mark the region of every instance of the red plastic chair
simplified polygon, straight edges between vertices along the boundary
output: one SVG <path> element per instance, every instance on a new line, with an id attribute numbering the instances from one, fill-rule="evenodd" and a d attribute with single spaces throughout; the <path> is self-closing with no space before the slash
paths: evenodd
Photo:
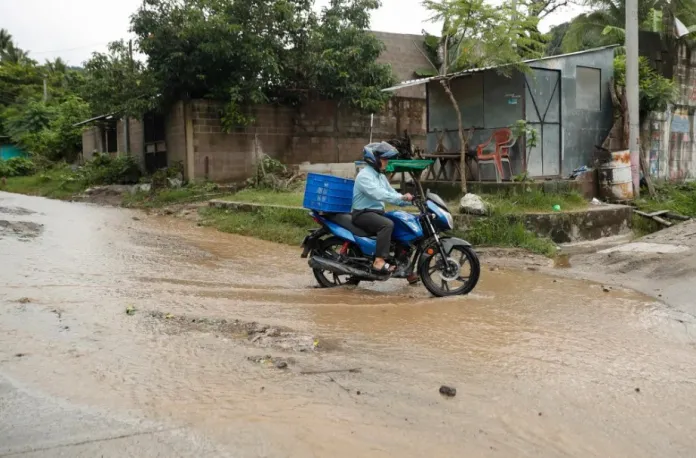
<path id="1" fill-rule="evenodd" d="M 477 158 L 479 163 L 492 163 L 495 165 L 497 182 L 501 182 L 503 177 L 503 161 L 507 162 L 510 173 L 510 177 L 512 177 L 512 171 L 510 161 L 510 150 L 516 142 L 510 129 L 505 128 L 494 131 L 489 140 L 485 143 L 478 145 L 477 150 Z M 493 152 L 483 151 L 492 144 L 496 147 Z"/>

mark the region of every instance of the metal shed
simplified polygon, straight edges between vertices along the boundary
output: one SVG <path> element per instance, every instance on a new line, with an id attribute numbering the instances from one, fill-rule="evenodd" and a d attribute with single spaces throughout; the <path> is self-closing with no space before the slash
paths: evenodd
<path id="1" fill-rule="evenodd" d="M 444 78 L 451 79 L 450 87 L 459 105 L 465 130 L 475 129 L 469 146 L 484 143 L 496 129 L 512 127 L 518 120 L 524 120 L 537 131 L 538 145 L 531 150 L 526 168 L 531 177 L 557 178 L 567 176 L 578 167 L 591 164 L 596 145 L 601 144 L 613 125 L 613 110 L 609 86 L 613 73 L 614 46 L 525 61 L 530 68 L 528 73 L 512 70 L 506 76 L 500 68 L 492 67 L 469 70 L 445 76 L 438 76 L 405 82 L 384 91 L 392 91 L 406 87 L 425 84 L 427 89 L 427 152 L 435 152 L 440 136 L 444 136 L 444 146 L 450 152 L 460 152 L 456 113 L 440 82 Z M 523 173 L 525 168 L 524 145 L 517 143 L 510 154 L 513 174 Z M 486 167 L 482 172 L 482 179 L 495 179 L 494 171 Z"/>

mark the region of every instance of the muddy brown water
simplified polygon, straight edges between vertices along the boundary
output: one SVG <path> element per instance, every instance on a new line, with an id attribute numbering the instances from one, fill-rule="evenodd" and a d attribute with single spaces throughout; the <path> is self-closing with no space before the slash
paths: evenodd
<path id="1" fill-rule="evenodd" d="M 0 371 L 61 399 L 182 425 L 202 433 L 242 456 L 420 457 L 425 456 L 693 456 L 696 354 L 689 324 L 677 321 L 664 306 L 636 293 L 571 279 L 556 279 L 530 271 L 484 269 L 481 283 L 470 297 L 432 299 L 422 287 L 410 287 L 398 281 L 338 290 L 319 290 L 297 249 L 220 233 L 171 218 L 148 217 L 124 210 L 0 194 L 0 218 L 13 228 L 42 227 L 27 240 L 14 232 L 0 239 Z M 457 387 L 457 397 L 448 400 L 437 393 L 441 384 Z M 243 332 L 252 322 L 263 328 L 262 340 Z M 264 355 L 290 362 L 287 369 L 278 370 Z"/>

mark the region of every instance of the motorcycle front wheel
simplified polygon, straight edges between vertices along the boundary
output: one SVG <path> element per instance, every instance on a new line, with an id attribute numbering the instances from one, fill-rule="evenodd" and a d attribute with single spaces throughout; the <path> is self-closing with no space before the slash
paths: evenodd
<path id="1" fill-rule="evenodd" d="M 480 275 L 480 263 L 478 257 L 472 248 L 468 246 L 458 245 L 453 247 L 446 260 L 443 260 L 442 256 L 437 250 L 431 255 L 425 254 L 420 263 L 418 272 L 423 284 L 430 293 L 437 297 L 443 297 L 469 294 L 478 283 Z"/>

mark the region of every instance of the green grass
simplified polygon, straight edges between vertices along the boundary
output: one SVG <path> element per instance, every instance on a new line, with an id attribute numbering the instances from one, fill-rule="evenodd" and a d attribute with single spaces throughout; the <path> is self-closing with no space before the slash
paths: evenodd
<path id="1" fill-rule="evenodd" d="M 34 175 L 23 177 L 17 177 L 7 178 L 5 186 L 0 183 L 0 191 L 66 200 L 83 191 L 87 188 L 87 184 L 78 178 L 68 169 L 53 169 Z"/>
<path id="2" fill-rule="evenodd" d="M 224 197 L 225 200 L 240 202 L 261 204 L 287 206 L 302 207 L 303 201 L 304 190 L 288 192 L 280 192 L 269 190 L 261 190 L 248 188 L 240 191 L 234 194 Z"/>
<path id="3" fill-rule="evenodd" d="M 533 191 L 522 195 L 506 197 L 499 195 L 487 195 L 481 196 L 492 205 L 492 217 L 475 219 L 465 233 L 454 231 L 475 245 L 519 248 L 547 256 L 555 256 L 556 246 L 550 239 L 541 238 L 525 229 L 523 222 L 512 222 L 510 216 L 528 212 L 551 212 L 557 203 L 564 210 L 575 210 L 587 207 L 587 203 L 581 195 L 576 193 L 560 194 L 545 194 L 539 191 Z M 311 219 L 307 217 L 306 212 L 295 210 L 265 209 L 257 213 L 235 212 L 227 212 L 219 210 L 204 210 L 204 216 L 209 225 L 216 227 L 222 231 L 257 237 L 263 239 L 282 243 L 295 244 L 300 243 L 307 230 L 315 226 Z M 231 201 L 283 206 L 302 207 L 303 191 L 287 192 L 278 192 L 267 190 L 246 189 L 224 198 Z M 454 201 L 449 203 L 451 209 L 456 212 L 459 206 L 459 201 Z"/>
<path id="4" fill-rule="evenodd" d="M 453 232 L 476 246 L 483 246 L 513 248 L 518 248 L 549 257 L 555 256 L 557 252 L 556 245 L 549 239 L 540 237 L 526 229 L 523 223 L 507 216 L 501 215 L 494 215 L 490 217 L 474 219 L 466 231 L 457 230 Z"/>
<path id="5" fill-rule="evenodd" d="M 580 210 L 587 207 L 588 203 L 581 194 L 574 192 L 548 194 L 538 190 L 535 190 L 518 195 L 486 194 L 479 196 L 485 201 L 491 205 L 493 214 L 517 214 L 526 213 L 553 212 L 554 205 L 560 205 L 562 211 L 567 211 Z M 459 200 L 449 203 L 452 210 L 459 211 Z"/>
<path id="6" fill-rule="evenodd" d="M 203 186 L 198 186 L 192 185 L 180 188 L 172 189 L 163 189 L 153 194 L 144 192 L 140 192 L 125 195 L 123 201 L 123 206 L 134 208 L 158 208 L 170 205 L 198 202 L 211 199 L 216 194 L 211 194 L 210 188 Z"/>
<path id="7" fill-rule="evenodd" d="M 636 237 L 642 237 L 651 234 L 660 230 L 665 227 L 656 222 L 651 219 L 646 218 L 633 213 L 631 226 L 634 233 Z"/>
<path id="8" fill-rule="evenodd" d="M 305 210 L 266 208 L 251 212 L 207 208 L 201 209 L 202 223 L 207 226 L 213 227 L 223 232 L 231 233 L 258 238 L 264 240 L 291 245 L 299 245 L 307 234 L 308 230 L 317 227 L 316 223 L 308 216 Z"/>
<path id="9" fill-rule="evenodd" d="M 645 198 L 637 199 L 636 204 L 639 209 L 646 212 L 653 212 L 662 210 L 666 210 L 686 216 L 691 217 L 696 217 L 696 183 L 692 182 L 691 183 L 675 184 L 663 184 L 656 187 L 657 195 L 657 199 Z M 647 191 L 643 192 L 647 195 Z"/>

